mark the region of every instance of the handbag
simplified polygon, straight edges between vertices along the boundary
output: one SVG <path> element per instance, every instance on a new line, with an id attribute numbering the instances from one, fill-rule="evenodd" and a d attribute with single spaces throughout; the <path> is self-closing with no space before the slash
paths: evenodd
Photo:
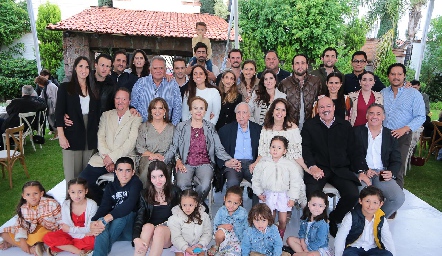
<path id="1" fill-rule="evenodd" d="M 422 157 L 418 156 L 414 157 L 416 156 L 411 156 L 411 164 L 415 166 L 424 166 L 424 165 L 426 161 L 425 161 L 426 159 Z"/>
<path id="2" fill-rule="evenodd" d="M 43 136 L 39 135 L 33 135 L 33 142 L 37 144 L 44 144 L 45 142 L 45 138 Z"/>

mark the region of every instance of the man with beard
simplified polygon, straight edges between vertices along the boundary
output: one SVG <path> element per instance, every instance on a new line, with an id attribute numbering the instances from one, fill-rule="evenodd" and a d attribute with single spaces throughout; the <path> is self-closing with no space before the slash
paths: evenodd
<path id="1" fill-rule="evenodd" d="M 294 107 L 294 119 L 299 128 L 302 129 L 304 122 L 312 117 L 312 113 L 313 105 L 317 98 L 321 87 L 320 79 L 307 73 L 308 63 L 306 54 L 298 54 L 293 57 L 292 64 L 293 73 L 279 84 L 279 90 L 287 95 L 287 101 Z"/>
<path id="2" fill-rule="evenodd" d="M 275 74 L 277 74 L 278 83 L 290 76 L 290 72 L 284 70 L 279 67 L 280 62 L 277 54 L 275 50 L 271 50 L 266 53 L 265 58 L 265 63 L 266 69 L 272 70 Z M 263 72 L 261 72 L 256 76 L 260 79 Z"/>
<path id="3" fill-rule="evenodd" d="M 220 74 L 219 69 L 216 65 L 212 65 L 212 70 L 207 69 L 206 61 L 207 59 L 207 46 L 203 43 L 199 42 L 194 46 L 194 51 L 197 61 L 193 63 L 194 62 L 189 63 L 186 69 L 186 75 L 190 75 L 193 66 L 196 65 L 200 65 L 204 67 L 208 72 L 208 79 L 212 82 L 214 83 L 216 81 L 216 77 Z"/>
<path id="4" fill-rule="evenodd" d="M 232 49 L 228 54 L 228 60 L 230 64 L 230 69 L 236 76 L 237 82 L 236 80 L 237 85 L 239 85 L 241 81 L 240 78 L 241 71 L 242 55 L 242 51 L 238 49 Z M 216 84 L 218 86 L 222 76 L 222 74 L 217 75 Z M 223 70 L 223 72 L 225 71 L 227 70 Z"/>
<path id="5" fill-rule="evenodd" d="M 319 77 L 319 78 L 321 82 L 321 89 L 320 93 L 321 95 L 326 93 L 327 92 L 326 79 L 329 74 L 333 72 L 340 73 L 342 74 L 343 79 L 342 83 L 345 84 L 345 79 L 343 74 L 335 67 L 335 63 L 337 62 L 338 53 L 336 49 L 331 47 L 327 47 L 323 52 L 321 57 L 321 61 L 323 62 L 317 70 L 312 71 L 312 75 Z"/>
<path id="6" fill-rule="evenodd" d="M 126 67 L 127 63 L 127 59 L 126 52 L 121 50 L 115 52 L 113 62 L 113 69 L 111 73 L 111 77 L 115 84 L 117 84 L 117 87 L 125 87 L 131 91 L 134 85 L 138 78 L 138 77 L 132 74 L 125 72 Z"/>
<path id="7" fill-rule="evenodd" d="M 406 67 L 400 63 L 390 64 L 387 70 L 388 78 L 391 86 L 383 89 L 380 93 L 383 95 L 386 118 L 384 122 L 384 126 L 391 130 L 392 136 L 398 139 L 398 144 L 401 157 L 401 168 L 397 174 L 396 181 L 402 189 L 404 186 L 404 179 L 405 165 L 412 137 L 412 132 L 417 130 L 424 122 L 426 118 L 425 113 L 425 105 L 422 96 L 419 91 L 413 88 L 409 88 L 404 86 L 406 71 Z"/>
<path id="8" fill-rule="evenodd" d="M 351 161 L 354 157 L 353 147 L 354 145 L 354 134 L 351 126 L 349 122 L 341 118 L 334 115 L 335 107 L 331 98 L 327 97 L 322 97 L 318 102 L 318 109 L 319 115 L 305 122 L 304 127 L 301 132 L 302 140 L 302 153 L 305 163 L 308 167 L 308 171 L 304 175 L 307 197 L 317 190 L 322 191 L 326 183 L 333 185 L 339 192 L 341 197 L 336 207 L 329 215 L 330 234 L 335 238 L 337 230 L 337 223 L 342 222 L 344 215 L 354 207 L 357 202 L 359 193 L 358 188 L 360 183 L 354 172 L 358 171 L 351 165 Z"/>

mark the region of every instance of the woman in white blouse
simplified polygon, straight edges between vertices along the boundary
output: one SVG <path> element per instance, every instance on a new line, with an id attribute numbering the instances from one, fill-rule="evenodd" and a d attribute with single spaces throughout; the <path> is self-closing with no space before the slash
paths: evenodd
<path id="1" fill-rule="evenodd" d="M 269 70 L 265 70 L 262 74 L 258 85 L 258 89 L 253 92 L 251 97 L 248 103 L 250 107 L 251 111 L 251 118 L 250 120 L 261 125 L 263 124 L 267 112 L 270 106 L 275 99 L 280 98 L 286 99 L 286 94 L 282 93 L 276 88 L 277 82 L 277 75 L 273 71 Z"/>
<path id="2" fill-rule="evenodd" d="M 208 72 L 203 66 L 199 65 L 195 65 L 192 69 L 190 75 L 188 83 L 188 87 L 184 94 L 182 108 L 182 121 L 186 121 L 191 117 L 189 109 L 189 102 L 193 97 L 198 96 L 204 98 L 208 103 L 208 107 L 204 119 L 210 122 L 215 125 L 218 121 L 219 115 L 221 108 L 221 97 L 219 92 L 217 88 L 210 84 L 208 77 Z"/>

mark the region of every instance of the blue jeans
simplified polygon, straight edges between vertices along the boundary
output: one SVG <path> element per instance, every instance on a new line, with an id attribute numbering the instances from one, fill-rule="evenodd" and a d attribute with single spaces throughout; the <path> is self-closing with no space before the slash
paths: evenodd
<path id="1" fill-rule="evenodd" d="M 350 247 L 348 247 L 344 250 L 343 255 L 344 256 L 392 256 L 392 254 L 390 251 L 386 250 L 382 250 L 376 247 L 366 251 L 362 248 Z"/>
<path id="2" fill-rule="evenodd" d="M 115 219 L 107 225 L 104 231 L 99 235 L 95 239 L 93 256 L 107 256 L 110 252 L 113 244 L 117 241 L 132 241 L 132 232 L 133 228 L 134 218 L 136 214 L 135 212 L 132 212 L 127 215 L 123 217 Z"/>

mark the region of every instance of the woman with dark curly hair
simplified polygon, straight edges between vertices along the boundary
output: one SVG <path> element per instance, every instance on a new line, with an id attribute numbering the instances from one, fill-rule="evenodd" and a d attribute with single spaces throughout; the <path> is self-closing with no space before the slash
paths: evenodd
<path id="1" fill-rule="evenodd" d="M 148 60 L 148 58 L 146 54 L 143 50 L 138 49 L 134 51 L 132 61 L 131 67 L 132 73 L 133 74 L 138 77 L 138 78 L 148 76 L 150 73 L 150 69 L 149 71 L 150 64 Z"/>
<path id="2" fill-rule="evenodd" d="M 265 70 L 262 74 L 258 85 L 258 89 L 253 92 L 249 102 L 248 103 L 250 107 L 251 111 L 251 118 L 250 120 L 261 125 L 264 123 L 264 119 L 269 108 L 271 103 L 276 99 L 281 98 L 286 99 L 286 94 L 279 91 L 276 87 L 278 82 L 277 79 L 277 75 L 273 71 L 269 70 Z"/>
<path id="3" fill-rule="evenodd" d="M 284 136 L 289 142 L 286 155 L 286 158 L 293 161 L 293 167 L 298 170 L 302 178 L 304 175 L 304 170 L 308 170 L 308 169 L 302 157 L 302 148 L 301 144 L 302 140 L 298 126 L 294 123 L 293 114 L 293 107 L 284 99 L 279 98 L 274 100 L 270 106 L 265 119 L 261 133 L 258 150 L 258 155 L 257 160 L 249 167 L 253 172 L 253 170 L 262 157 L 271 157 L 270 152 L 270 147 L 271 141 L 274 136 Z M 298 202 L 303 206 L 306 204 L 305 185 L 301 186 L 301 196 Z"/>
<path id="4" fill-rule="evenodd" d="M 150 248 L 150 255 L 161 255 L 164 248 L 171 247 L 171 236 L 169 227 L 167 225 L 167 220 L 172 214 L 171 210 L 175 206 L 179 204 L 180 200 L 181 190 L 172 183 L 170 174 L 165 163 L 161 161 L 155 160 L 150 163 L 148 167 L 147 180 L 147 185 L 145 189 L 140 192 L 139 207 L 134 221 L 133 234 L 133 243 L 135 247 L 134 255 L 146 255 L 147 250 Z"/>

